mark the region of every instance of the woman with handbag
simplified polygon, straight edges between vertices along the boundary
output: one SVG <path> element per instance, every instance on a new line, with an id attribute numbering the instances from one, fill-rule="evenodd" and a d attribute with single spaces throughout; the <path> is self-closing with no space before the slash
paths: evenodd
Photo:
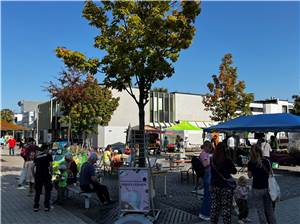
<path id="1" fill-rule="evenodd" d="M 269 193 L 268 186 L 269 188 L 268 180 L 271 173 L 271 168 L 270 163 L 267 159 L 262 156 L 262 151 L 258 145 L 252 145 L 250 152 L 250 160 L 248 164 L 248 174 L 249 178 L 253 178 L 252 188 L 253 198 L 257 212 L 260 224 L 276 224 L 276 220 L 272 206 L 272 201 Z"/>
<path id="2" fill-rule="evenodd" d="M 205 141 L 203 145 L 203 149 L 199 156 L 200 162 L 201 162 L 204 169 L 203 183 L 204 193 L 202 204 L 199 215 L 200 218 L 206 221 L 210 220 L 211 200 L 209 189 L 210 185 L 211 176 L 210 159 L 212 151 L 212 146 L 211 142 L 207 141 Z"/>
<path id="3" fill-rule="evenodd" d="M 236 186 L 236 181 L 232 178 L 231 174 L 236 174 L 237 171 L 231 159 L 227 158 L 225 153 L 226 145 L 223 143 L 219 143 L 216 148 L 213 156 L 211 162 L 211 223 L 217 224 L 220 214 L 222 210 L 223 223 L 227 224 L 231 223 L 231 218 L 233 207 L 233 198 L 234 190 Z"/>

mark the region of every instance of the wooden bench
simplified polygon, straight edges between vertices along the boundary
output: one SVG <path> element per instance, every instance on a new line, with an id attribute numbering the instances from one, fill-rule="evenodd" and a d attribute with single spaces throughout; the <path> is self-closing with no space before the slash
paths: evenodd
<path id="1" fill-rule="evenodd" d="M 90 202 L 92 195 L 92 193 L 82 192 L 79 186 L 75 185 L 69 185 L 67 188 L 67 196 L 68 196 L 70 191 L 71 192 L 74 194 L 78 194 L 80 196 L 84 197 L 84 205 L 85 209 L 91 208 L 90 207 Z"/>

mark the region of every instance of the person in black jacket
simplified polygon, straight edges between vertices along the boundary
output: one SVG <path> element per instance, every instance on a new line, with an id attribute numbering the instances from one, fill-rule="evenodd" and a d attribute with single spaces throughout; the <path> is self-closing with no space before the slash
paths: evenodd
<path id="1" fill-rule="evenodd" d="M 219 143 L 217 146 L 212 158 L 211 165 L 211 213 L 210 217 L 211 219 L 211 223 L 217 224 L 221 212 L 222 210 L 223 223 L 227 224 L 231 223 L 231 218 L 233 207 L 233 198 L 235 183 L 231 175 L 238 173 L 231 159 L 227 158 L 225 152 L 226 145 L 223 143 Z"/>
<path id="2" fill-rule="evenodd" d="M 52 157 L 48 152 L 48 147 L 46 144 L 41 146 L 39 151 L 38 151 L 34 160 L 35 168 L 36 169 L 35 174 L 35 189 L 34 206 L 34 210 L 36 213 L 39 209 L 40 194 L 42 193 L 42 189 L 44 186 L 45 190 L 44 208 L 45 212 L 50 210 L 50 201 L 52 186 Z"/>

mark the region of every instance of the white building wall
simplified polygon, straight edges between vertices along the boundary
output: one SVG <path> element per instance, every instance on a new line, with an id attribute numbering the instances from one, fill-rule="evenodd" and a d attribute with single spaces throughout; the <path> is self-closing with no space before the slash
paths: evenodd
<path id="1" fill-rule="evenodd" d="M 119 101 L 119 105 L 115 112 L 114 113 L 110 122 L 108 126 L 127 126 L 127 128 L 130 123 L 131 126 L 135 126 L 139 124 L 139 114 L 138 107 L 136 103 L 132 97 L 125 91 L 120 92 L 116 90 L 112 90 L 113 97 L 120 97 Z M 148 124 L 149 122 L 149 102 L 145 107 L 145 123 Z M 136 96 L 137 100 L 139 96 L 139 90 L 135 88 L 134 87 L 133 91 Z"/>
<path id="2" fill-rule="evenodd" d="M 14 115 L 14 121 L 18 124 L 20 124 L 21 123 L 23 118 L 23 114 L 19 113 L 15 114 Z"/>
<path id="3" fill-rule="evenodd" d="M 203 97 L 204 96 L 198 95 L 179 93 L 175 93 L 175 121 L 179 120 L 196 121 L 210 121 L 210 112 L 203 109 L 205 109 L 205 107 L 203 103 L 202 104 Z"/>
<path id="4" fill-rule="evenodd" d="M 112 90 L 113 97 L 119 97 L 119 105 L 113 114 L 111 120 L 107 126 L 98 126 L 98 134 L 92 137 L 92 141 L 93 145 L 100 147 L 106 147 L 108 144 L 123 143 L 125 144 L 126 140 L 126 131 L 129 125 L 132 127 L 139 125 L 139 114 L 138 107 L 136 103 L 132 97 L 125 91 L 120 92 L 116 90 Z M 145 107 L 145 124 L 149 124 L 149 102 Z M 139 90 L 134 87 L 133 92 L 138 100 L 139 94 Z"/>
<path id="5" fill-rule="evenodd" d="M 266 114 L 281 113 L 282 113 L 282 107 L 277 104 L 264 104 L 264 113 Z"/>

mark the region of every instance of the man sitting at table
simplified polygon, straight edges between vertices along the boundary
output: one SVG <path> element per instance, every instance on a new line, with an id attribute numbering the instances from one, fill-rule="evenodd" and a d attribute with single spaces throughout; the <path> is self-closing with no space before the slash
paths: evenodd
<path id="1" fill-rule="evenodd" d="M 83 164 L 81 168 L 80 175 L 80 187 L 83 192 L 88 192 L 86 193 L 92 192 L 96 192 L 97 195 L 100 201 L 105 205 L 110 204 L 112 203 L 108 190 L 106 186 L 99 183 L 96 176 L 94 164 L 96 163 L 97 159 L 97 154 L 93 152 L 89 155 L 88 161 Z"/>

